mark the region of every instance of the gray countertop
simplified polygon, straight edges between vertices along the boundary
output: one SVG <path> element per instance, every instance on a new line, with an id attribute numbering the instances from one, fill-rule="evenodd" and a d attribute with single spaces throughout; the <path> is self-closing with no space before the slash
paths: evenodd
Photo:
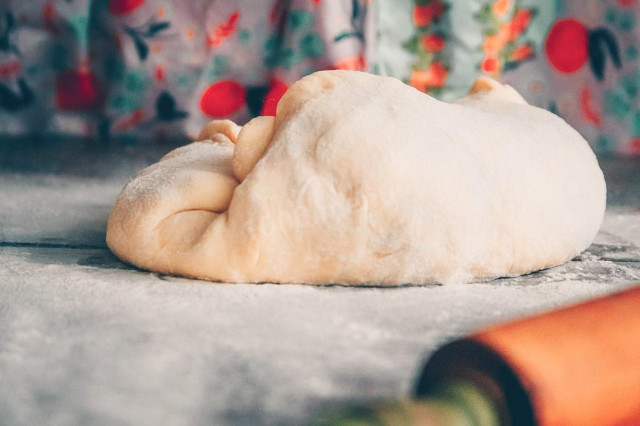
<path id="1" fill-rule="evenodd" d="M 559 267 L 513 279 L 502 279 L 480 284 L 388 288 L 327 286 L 218 284 L 146 273 L 120 263 L 107 249 L 104 242 L 106 221 L 112 204 L 130 175 L 172 149 L 170 145 L 100 144 L 78 140 L 41 141 L 9 139 L 0 143 L 0 425 L 250 425 L 301 424 L 324 412 L 352 403 L 409 395 L 415 375 L 426 356 L 444 342 L 470 332 L 479 327 L 613 291 L 640 279 L 640 161 L 611 158 L 600 159 L 609 187 L 608 207 L 602 229 L 593 245 L 573 261 Z"/>

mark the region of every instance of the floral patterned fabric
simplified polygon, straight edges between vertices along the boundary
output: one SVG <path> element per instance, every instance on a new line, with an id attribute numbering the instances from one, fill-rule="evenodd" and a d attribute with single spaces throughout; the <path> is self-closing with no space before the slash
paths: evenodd
<path id="1" fill-rule="evenodd" d="M 0 134 L 56 133 L 103 137 L 127 135 L 150 138 L 195 135 L 209 119 L 226 117 L 242 123 L 258 114 L 274 114 L 278 100 L 293 81 L 319 69 L 351 69 L 395 76 L 423 91 L 448 101 L 464 94 L 478 75 L 485 74 L 513 85 L 533 104 L 547 108 L 563 117 L 589 140 L 596 151 L 640 155 L 640 25 L 640 4 L 635 0 L 263 0 L 5 0 L 0 2 Z"/>

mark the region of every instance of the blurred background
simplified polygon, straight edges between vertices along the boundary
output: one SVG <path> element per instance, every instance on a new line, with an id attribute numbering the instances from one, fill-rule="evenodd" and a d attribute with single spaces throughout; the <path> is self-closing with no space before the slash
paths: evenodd
<path id="1" fill-rule="evenodd" d="M 210 119 L 226 117 L 241 123 L 258 114 L 274 114 L 277 101 L 290 84 L 305 75 L 320 69 L 350 69 L 394 76 L 423 91 L 447 101 L 463 95 L 477 76 L 483 73 L 513 85 L 529 102 L 559 114 L 587 138 L 597 154 L 640 155 L 640 28 L 638 0 L 486 0 L 464 1 L 430 0 L 59 0 L 1 0 L 0 5 L 0 138 L 40 135 L 85 137 L 106 141 L 116 137 L 131 141 L 193 138 Z"/>
<path id="2" fill-rule="evenodd" d="M 0 0 L 0 425 L 301 425 L 341 406 L 409 396 L 427 356 L 444 343 L 488 325 L 607 293 L 640 279 L 640 17 L 638 0 Z M 298 78 L 320 69 L 350 69 L 394 76 L 419 90 L 446 101 L 462 96 L 481 73 L 513 85 L 530 103 L 555 112 L 577 129 L 596 151 L 607 182 L 607 209 L 600 233 L 589 249 L 565 265 L 525 276 L 463 286 L 402 286 L 394 288 L 287 285 L 220 285 L 141 271 L 119 261 L 104 244 L 107 219 L 122 187 L 138 171 L 157 161 L 173 147 L 189 142 L 211 119 L 229 118 L 241 124 L 258 114 L 272 115 L 281 96 Z"/>

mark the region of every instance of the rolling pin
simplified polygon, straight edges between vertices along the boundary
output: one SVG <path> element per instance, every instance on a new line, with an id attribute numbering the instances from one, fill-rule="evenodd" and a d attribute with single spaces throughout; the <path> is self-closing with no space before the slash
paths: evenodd
<path id="1" fill-rule="evenodd" d="M 354 409 L 321 424 L 360 426 L 370 425 L 477 426 L 525 426 L 578 425 L 583 426 L 640 425 L 640 286 L 557 310 L 485 329 L 465 338 L 454 341 L 442 347 L 431 356 L 419 375 L 413 400 L 392 402 Z"/>

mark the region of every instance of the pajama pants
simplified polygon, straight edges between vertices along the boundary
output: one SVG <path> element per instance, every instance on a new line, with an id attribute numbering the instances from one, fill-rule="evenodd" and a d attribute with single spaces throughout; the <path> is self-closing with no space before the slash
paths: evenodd
<path id="1" fill-rule="evenodd" d="M 58 134 L 94 137 L 131 137 L 135 140 L 194 136 L 210 119 L 229 118 L 242 124 L 255 115 L 274 114 L 278 99 L 298 78 L 318 70 L 335 69 L 357 70 L 393 76 L 434 97 L 449 101 L 465 94 L 477 76 L 485 74 L 515 87 L 529 102 L 560 115 L 586 137 L 596 152 L 640 155 L 640 13 L 638 0 L 116 0 L 0 0 L 0 135 Z"/>

